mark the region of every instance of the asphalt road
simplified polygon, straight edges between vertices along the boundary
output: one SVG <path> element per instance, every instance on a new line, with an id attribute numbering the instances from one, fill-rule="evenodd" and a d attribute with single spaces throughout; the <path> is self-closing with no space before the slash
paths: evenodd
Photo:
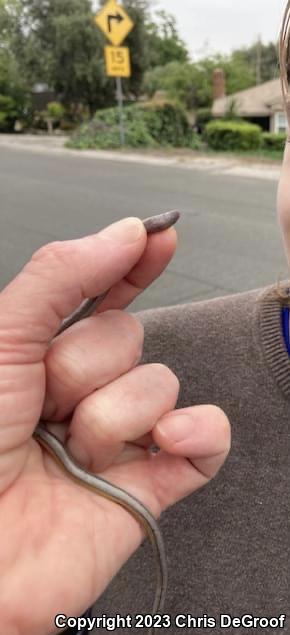
<path id="1" fill-rule="evenodd" d="M 125 216 L 133 215 L 141 218 L 170 209 L 179 209 L 183 214 L 178 226 L 179 244 L 177 254 L 166 272 L 130 309 L 135 310 L 205 299 L 261 287 L 276 282 L 278 277 L 287 278 L 287 268 L 275 211 L 276 181 L 239 177 L 181 168 L 87 159 L 77 155 L 65 156 L 32 153 L 22 150 L 1 148 L 0 157 L 0 287 L 4 286 L 19 270 L 35 250 L 41 245 L 54 240 L 78 237 L 97 231 L 106 225 Z"/>

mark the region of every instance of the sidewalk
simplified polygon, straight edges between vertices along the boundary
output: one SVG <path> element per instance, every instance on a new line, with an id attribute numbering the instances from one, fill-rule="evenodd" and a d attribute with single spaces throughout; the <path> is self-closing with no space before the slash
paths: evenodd
<path id="1" fill-rule="evenodd" d="M 18 135 L 0 134 L 0 148 L 7 148 L 45 154 L 52 154 L 91 159 L 121 161 L 193 170 L 201 170 L 219 174 L 257 178 L 277 181 L 280 175 L 281 167 L 274 163 L 255 163 L 252 159 L 229 158 L 225 156 L 217 157 L 195 154 L 187 150 L 153 151 L 134 151 L 126 150 L 122 151 L 88 150 L 78 151 L 65 148 L 66 136 L 28 135 Z"/>

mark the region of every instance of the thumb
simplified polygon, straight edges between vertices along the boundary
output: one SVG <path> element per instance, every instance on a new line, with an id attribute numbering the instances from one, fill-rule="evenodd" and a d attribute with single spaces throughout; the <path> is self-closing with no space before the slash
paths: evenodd
<path id="1" fill-rule="evenodd" d="M 28 441 L 31 437 L 41 414 L 46 384 L 44 358 L 50 341 L 58 330 L 63 319 L 78 307 L 85 298 L 94 297 L 104 292 L 125 276 L 139 260 L 146 246 L 146 231 L 141 220 L 132 217 L 114 224 L 97 234 L 82 239 L 48 244 L 35 253 L 21 273 L 0 293 L 0 494 L 17 478 L 23 467 L 29 450 Z"/>

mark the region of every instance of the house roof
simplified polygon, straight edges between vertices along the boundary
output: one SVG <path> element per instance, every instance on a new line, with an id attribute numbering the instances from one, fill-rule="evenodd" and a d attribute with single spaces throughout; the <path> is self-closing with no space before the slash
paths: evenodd
<path id="1" fill-rule="evenodd" d="M 258 86 L 221 98 L 214 100 L 212 111 L 213 116 L 223 116 L 233 100 L 235 100 L 238 114 L 241 116 L 270 116 L 273 112 L 280 111 L 284 111 L 282 92 L 280 79 L 274 79 Z"/>

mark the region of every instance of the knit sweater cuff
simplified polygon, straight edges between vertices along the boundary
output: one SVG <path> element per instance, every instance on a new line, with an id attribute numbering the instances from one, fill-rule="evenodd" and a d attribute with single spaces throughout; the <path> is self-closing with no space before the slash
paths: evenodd
<path id="1" fill-rule="evenodd" d="M 270 290 L 264 291 L 257 297 L 257 304 L 259 317 L 261 338 L 266 360 L 280 387 L 286 396 L 290 399 L 290 361 L 283 334 L 282 321 L 282 308 L 275 294 L 275 287 L 273 286 Z M 287 282 L 284 287 L 287 288 Z"/>

